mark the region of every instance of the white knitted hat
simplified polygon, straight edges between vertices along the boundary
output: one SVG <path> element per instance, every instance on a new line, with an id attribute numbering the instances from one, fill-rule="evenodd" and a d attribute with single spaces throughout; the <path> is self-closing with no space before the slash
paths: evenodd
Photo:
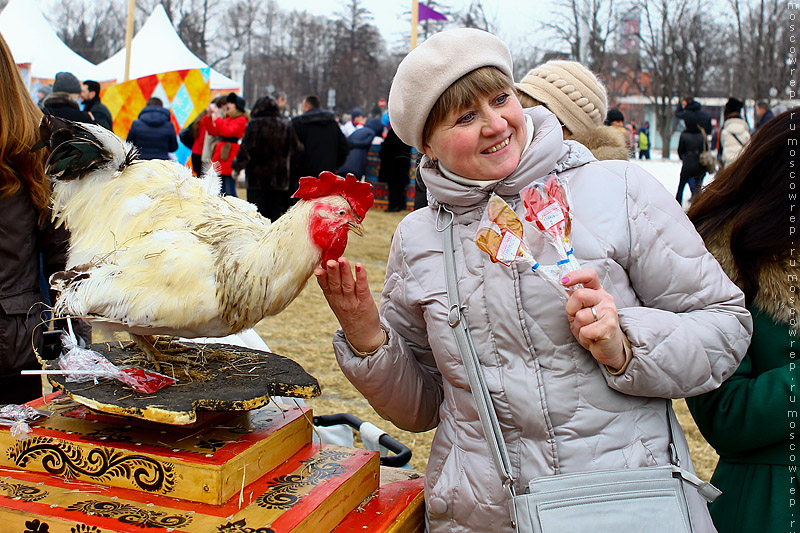
<path id="1" fill-rule="evenodd" d="M 391 87 L 388 102 L 389 117 L 392 127 L 400 139 L 407 144 L 421 150 L 424 125 L 434 105 L 447 88 L 463 76 L 481 67 L 490 66 L 498 68 L 513 81 L 512 59 L 508 48 L 499 38 L 485 31 L 469 28 L 461 28 L 448 30 L 435 34 L 409 53 L 399 65 Z"/>
<path id="2" fill-rule="evenodd" d="M 547 106 L 572 133 L 580 133 L 603 125 L 607 109 L 607 94 L 605 88 L 592 72 L 579 63 L 571 61 L 549 61 L 529 71 L 522 81 L 515 85 L 517 89 Z"/>

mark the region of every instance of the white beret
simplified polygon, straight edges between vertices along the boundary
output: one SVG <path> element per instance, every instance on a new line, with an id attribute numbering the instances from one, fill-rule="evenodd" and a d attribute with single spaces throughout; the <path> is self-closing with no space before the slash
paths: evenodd
<path id="1" fill-rule="evenodd" d="M 463 76 L 481 67 L 490 66 L 498 68 L 513 81 L 513 65 L 510 52 L 506 44 L 493 34 L 473 28 L 461 28 L 448 30 L 435 34 L 409 53 L 399 65 L 391 86 L 388 103 L 390 124 L 402 141 L 421 150 L 424 125 L 434 105 L 447 88 Z"/>

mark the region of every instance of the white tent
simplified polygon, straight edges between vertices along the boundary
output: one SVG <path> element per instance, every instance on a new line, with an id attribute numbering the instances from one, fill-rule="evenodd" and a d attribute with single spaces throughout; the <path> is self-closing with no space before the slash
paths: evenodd
<path id="1" fill-rule="evenodd" d="M 9 46 L 17 64 L 31 63 L 31 78 L 53 79 L 58 71 L 70 71 L 81 80 L 88 79 L 104 81 L 112 78 L 99 76 L 95 65 L 71 50 L 57 35 L 45 18 L 38 0 L 11 0 L 0 13 L 0 32 Z"/>
<path id="2" fill-rule="evenodd" d="M 188 49 L 178 35 L 169 19 L 163 7 L 160 3 L 132 40 L 129 78 L 133 79 L 169 71 L 203 68 L 209 67 Z M 97 65 L 98 75 L 106 79 L 116 78 L 119 83 L 124 80 L 125 56 L 125 48 Z M 210 90 L 241 90 L 240 84 L 211 68 L 210 73 Z"/>

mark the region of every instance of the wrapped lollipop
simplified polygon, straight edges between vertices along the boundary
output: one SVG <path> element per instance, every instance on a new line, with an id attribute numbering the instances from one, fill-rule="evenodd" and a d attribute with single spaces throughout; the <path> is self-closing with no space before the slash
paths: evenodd
<path id="1" fill-rule="evenodd" d="M 556 265 L 541 265 L 533 256 L 524 238 L 524 229 L 523 222 L 505 201 L 500 197 L 493 194 L 490 198 L 488 205 L 476 234 L 475 241 L 478 247 L 489 255 L 492 262 L 500 263 L 508 266 L 516 262 L 523 262 L 529 265 L 533 271 L 541 275 L 560 292 L 564 293 L 565 289 L 560 282 L 560 268 Z"/>
<path id="2" fill-rule="evenodd" d="M 526 211 L 525 218 L 539 229 L 543 234 L 555 247 L 561 259 L 558 263 L 562 275 L 580 268 L 579 262 L 575 259 L 571 242 L 572 214 L 568 187 L 565 182 L 553 175 L 542 181 L 538 181 L 522 190 L 520 194 Z"/>

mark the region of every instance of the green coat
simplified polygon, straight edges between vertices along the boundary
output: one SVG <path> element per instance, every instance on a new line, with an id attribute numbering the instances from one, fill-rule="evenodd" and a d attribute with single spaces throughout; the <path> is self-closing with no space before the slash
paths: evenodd
<path id="1" fill-rule="evenodd" d="M 800 341 L 795 330 L 754 306 L 749 309 L 753 315 L 754 328 L 751 346 L 739 369 L 717 390 L 686 400 L 700 431 L 721 457 L 711 481 L 724 492 L 709 508 L 719 533 L 756 531 L 763 532 L 786 532 L 800 529 L 800 485 L 796 468 L 800 462 L 800 405 L 797 400 L 800 384 Z"/>

